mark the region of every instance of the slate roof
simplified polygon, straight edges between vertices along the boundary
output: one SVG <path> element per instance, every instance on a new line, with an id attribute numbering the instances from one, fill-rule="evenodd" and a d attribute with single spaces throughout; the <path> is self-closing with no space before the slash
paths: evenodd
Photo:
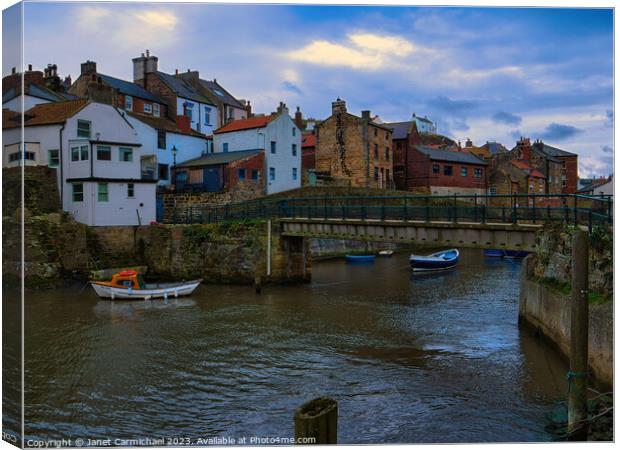
<path id="1" fill-rule="evenodd" d="M 176 166 L 177 168 L 188 167 L 196 167 L 216 165 L 226 164 L 235 161 L 256 155 L 262 152 L 262 149 L 250 149 L 252 150 L 237 151 L 222 153 L 215 153 L 209 154 L 181 163 Z"/>
<path id="2" fill-rule="evenodd" d="M 408 134 L 411 127 L 414 122 L 412 121 L 405 121 L 407 122 L 384 123 L 383 125 L 391 129 L 392 129 L 392 139 L 406 139 Z"/>
<path id="3" fill-rule="evenodd" d="M 464 163 L 482 165 L 487 165 L 487 163 L 469 152 L 463 152 L 444 150 L 440 150 L 424 146 L 416 146 L 417 150 L 426 155 L 432 160 L 453 162 L 458 163 Z"/>
<path id="4" fill-rule="evenodd" d="M 214 131 L 214 134 L 218 134 L 231 132 L 265 127 L 270 122 L 278 117 L 277 113 L 269 116 L 255 116 L 248 118 L 235 120 L 225 125 Z"/>
<path id="5" fill-rule="evenodd" d="M 500 143 L 498 142 L 488 142 L 481 147 L 487 147 L 491 155 L 497 154 L 500 153 L 508 152 L 508 149 Z"/>
<path id="6" fill-rule="evenodd" d="M 201 94 L 192 86 L 181 78 L 160 71 L 156 71 L 155 74 L 173 91 L 180 97 L 189 99 L 198 102 L 208 104 L 215 106 L 209 99 Z"/>
<path id="7" fill-rule="evenodd" d="M 168 118 L 162 117 L 156 118 L 158 117 L 149 116 L 132 112 L 122 111 L 131 117 L 136 119 L 148 125 L 157 130 L 161 130 L 173 133 L 186 135 L 204 138 L 207 136 L 192 129 L 186 132 L 177 127 L 176 123 Z"/>
<path id="8" fill-rule="evenodd" d="M 89 99 L 78 99 L 59 102 L 45 103 L 37 105 L 31 108 L 24 113 L 25 121 L 24 126 L 33 126 L 44 125 L 61 124 L 81 110 L 89 103 Z M 7 126 L 6 128 L 20 127 L 19 121 L 13 126 Z M 3 127 L 5 129 L 4 110 L 3 111 Z"/>
<path id="9" fill-rule="evenodd" d="M 227 91 L 220 85 L 216 81 L 212 81 L 200 79 L 200 84 L 211 92 L 218 98 L 219 98 L 226 104 L 241 109 L 245 109 L 245 106 L 235 98 Z"/>
<path id="10" fill-rule="evenodd" d="M 71 94 L 57 92 L 47 88 L 47 87 L 36 85 L 31 83 L 25 86 L 26 95 L 28 95 L 53 102 L 77 99 L 78 97 Z M 13 87 L 3 92 L 2 101 L 4 103 L 9 101 L 21 94 L 21 86 Z"/>
<path id="11" fill-rule="evenodd" d="M 535 142 L 532 146 L 537 148 L 537 149 L 541 150 L 548 155 L 555 157 L 570 156 L 577 156 L 576 154 L 554 147 L 546 144 L 542 142 Z"/>
<path id="12" fill-rule="evenodd" d="M 145 89 L 141 86 L 135 83 L 98 73 L 104 83 L 116 89 L 123 94 L 148 100 L 164 104 L 164 101 Z"/>

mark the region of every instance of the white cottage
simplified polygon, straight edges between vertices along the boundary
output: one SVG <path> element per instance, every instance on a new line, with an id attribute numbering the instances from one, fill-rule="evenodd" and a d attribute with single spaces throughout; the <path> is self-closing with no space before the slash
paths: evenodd
<path id="1" fill-rule="evenodd" d="M 235 120 L 220 128 L 214 132 L 214 153 L 219 153 L 252 150 L 263 150 L 265 157 L 266 195 L 301 187 L 301 131 L 289 115 L 287 106 L 280 102 L 277 112 L 267 116 L 253 116 L 247 119 Z"/>
<path id="2" fill-rule="evenodd" d="M 84 99 L 38 105 L 26 112 L 24 139 L 27 146 L 38 145 L 39 155 L 42 159 L 47 155 L 48 166 L 57 167 L 63 210 L 73 215 L 77 221 L 91 226 L 148 224 L 155 219 L 155 197 L 156 181 L 141 178 L 141 145 L 134 129 L 127 119 L 113 106 L 94 102 Z M 5 145 L 20 144 L 19 128 L 6 127 L 3 119 L 3 138 Z"/>

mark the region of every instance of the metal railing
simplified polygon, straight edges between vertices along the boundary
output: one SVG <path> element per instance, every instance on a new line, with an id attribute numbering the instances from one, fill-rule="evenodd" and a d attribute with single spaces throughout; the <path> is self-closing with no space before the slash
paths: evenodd
<path id="1" fill-rule="evenodd" d="M 507 195 L 398 196 L 348 196 L 260 199 L 218 206 L 175 208 L 167 221 L 174 223 L 214 223 L 223 221 L 274 218 L 291 218 L 343 220 L 449 222 L 535 224 L 550 221 L 562 221 L 570 224 L 587 226 L 591 230 L 594 225 L 613 223 L 613 198 L 609 196 L 595 196 L 572 194 L 513 194 Z"/>

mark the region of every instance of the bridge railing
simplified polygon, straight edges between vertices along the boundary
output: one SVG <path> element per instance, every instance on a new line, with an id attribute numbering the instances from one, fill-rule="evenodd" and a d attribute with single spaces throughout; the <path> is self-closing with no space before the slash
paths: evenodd
<path id="1" fill-rule="evenodd" d="M 613 222 L 613 198 L 609 196 L 593 196 L 570 194 L 514 194 L 508 195 L 397 196 L 350 196 L 260 199 L 219 206 L 173 210 L 173 223 L 213 223 L 231 220 L 241 220 L 271 218 L 293 218 L 347 220 L 400 221 L 499 223 L 538 223 L 546 221 L 561 221 L 577 225 L 587 225 L 590 229 L 597 224 Z"/>

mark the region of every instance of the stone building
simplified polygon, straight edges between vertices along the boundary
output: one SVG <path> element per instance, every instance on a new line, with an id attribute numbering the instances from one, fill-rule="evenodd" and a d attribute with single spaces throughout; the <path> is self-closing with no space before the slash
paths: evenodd
<path id="1" fill-rule="evenodd" d="M 317 145 L 316 143 L 315 166 L 317 179 L 325 182 L 346 184 L 355 187 L 393 188 L 393 169 L 392 130 L 384 125 L 373 122 L 369 111 L 362 111 L 361 117 L 348 113 L 345 101 L 338 99 L 332 103 L 332 115 L 316 126 Z"/>
<path id="2" fill-rule="evenodd" d="M 546 190 L 546 178 L 543 173 L 529 165 L 528 163 L 522 160 L 511 160 L 506 157 L 498 161 L 495 161 L 496 165 L 490 170 L 489 177 L 489 194 L 500 196 L 491 200 L 491 204 L 496 205 L 512 205 L 515 200 L 514 194 L 522 195 L 533 194 L 544 194 Z M 525 203 L 534 204 L 534 197 L 526 200 L 518 197 L 515 199 L 518 206 L 520 202 L 525 207 Z M 541 197 L 536 199 L 536 205 L 547 205 L 547 200 Z"/>
<path id="3" fill-rule="evenodd" d="M 560 177 L 561 181 L 562 193 L 567 194 L 575 193 L 578 188 L 578 155 L 546 144 L 542 140 L 538 140 L 531 146 L 537 151 L 560 161 L 561 165 Z"/>

